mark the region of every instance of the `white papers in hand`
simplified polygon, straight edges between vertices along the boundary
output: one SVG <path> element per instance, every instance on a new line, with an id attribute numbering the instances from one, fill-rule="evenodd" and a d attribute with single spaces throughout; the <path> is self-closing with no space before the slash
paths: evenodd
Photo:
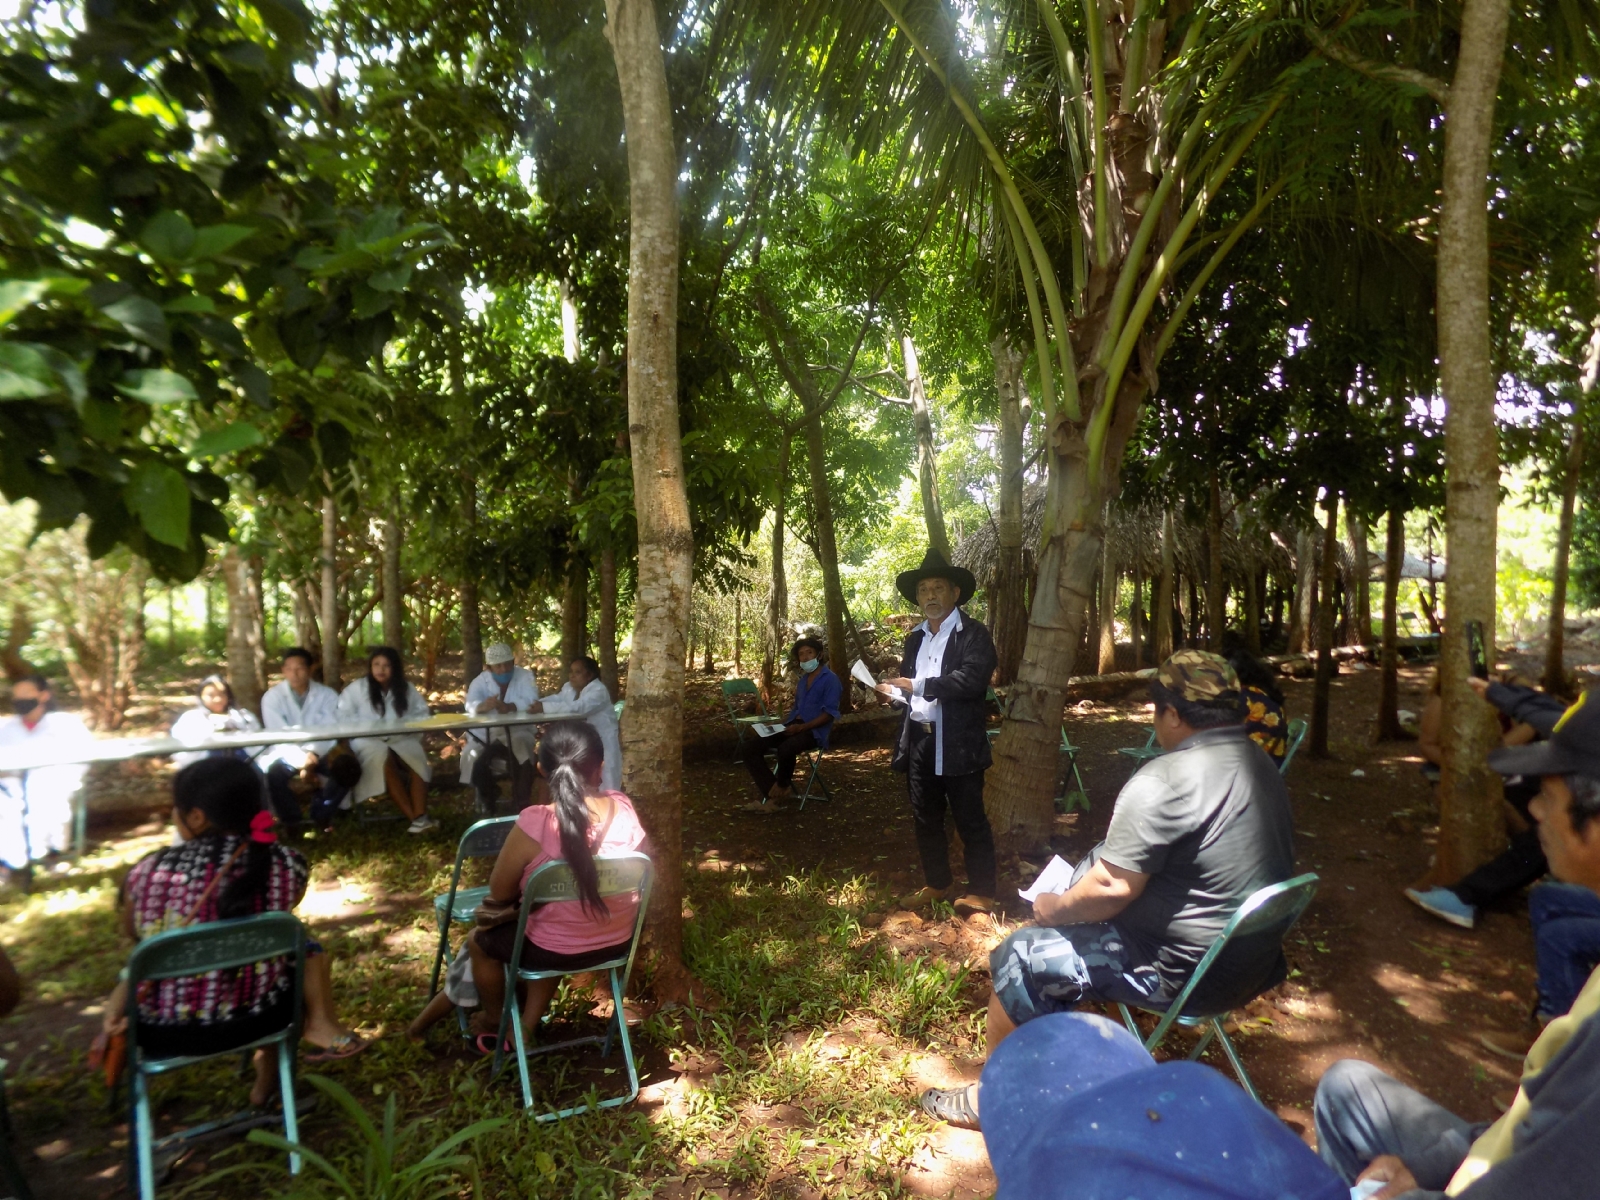
<path id="1" fill-rule="evenodd" d="M 758 737 L 767 737 L 785 732 L 785 727 L 780 724 L 754 723 L 751 727 Z"/>
<path id="2" fill-rule="evenodd" d="M 1031 904 L 1042 894 L 1062 894 L 1070 887 L 1074 867 L 1059 856 L 1053 856 L 1040 873 L 1031 887 L 1025 890 L 1019 888 L 1019 896 Z"/>
<path id="3" fill-rule="evenodd" d="M 870 690 L 875 689 L 878 685 L 877 681 L 862 659 L 858 658 L 852 664 L 850 670 L 850 676 L 855 680 Z"/>

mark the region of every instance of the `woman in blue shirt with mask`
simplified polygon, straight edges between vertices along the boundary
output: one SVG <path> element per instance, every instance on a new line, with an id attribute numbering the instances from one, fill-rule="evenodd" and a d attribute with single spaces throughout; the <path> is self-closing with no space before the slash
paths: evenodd
<path id="1" fill-rule="evenodd" d="M 764 813 L 783 810 L 793 798 L 792 779 L 796 757 L 805 751 L 825 749 L 831 724 L 838 717 L 842 688 L 840 679 L 824 663 L 825 647 L 820 640 L 805 636 L 795 643 L 790 656 L 799 674 L 794 703 L 783 721 L 783 732 L 746 740 L 743 760 L 750 773 L 758 798 L 745 805 L 745 811 Z M 771 752 L 776 758 L 776 769 L 768 767 L 765 756 Z"/>

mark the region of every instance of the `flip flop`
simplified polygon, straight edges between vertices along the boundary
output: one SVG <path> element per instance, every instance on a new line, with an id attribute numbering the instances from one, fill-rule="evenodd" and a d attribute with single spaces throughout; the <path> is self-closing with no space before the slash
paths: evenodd
<path id="1" fill-rule="evenodd" d="M 978 1111 L 973 1109 L 969 1099 L 969 1084 L 954 1088 L 930 1088 L 923 1092 L 919 1101 L 921 1108 L 928 1116 L 958 1128 L 977 1130 L 981 1129 Z"/>
<path id="2" fill-rule="evenodd" d="M 479 1055 L 485 1057 L 491 1057 L 496 1054 L 495 1042 L 497 1034 L 493 1033 L 481 1033 L 474 1038 L 473 1044 Z M 515 1045 L 511 1038 L 507 1037 L 502 1048 L 506 1054 L 515 1054 Z"/>
<path id="3" fill-rule="evenodd" d="M 303 1061 L 308 1064 L 317 1064 L 338 1061 L 354 1057 L 369 1048 L 372 1043 L 351 1032 L 342 1035 L 329 1045 L 306 1053 Z"/>

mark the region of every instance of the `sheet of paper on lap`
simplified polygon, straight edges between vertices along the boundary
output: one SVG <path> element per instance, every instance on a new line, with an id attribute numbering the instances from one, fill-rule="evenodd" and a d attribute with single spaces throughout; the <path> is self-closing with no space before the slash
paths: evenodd
<path id="1" fill-rule="evenodd" d="M 1042 894 L 1061 894 L 1069 889 L 1075 867 L 1059 856 L 1053 856 L 1040 873 L 1029 889 L 1019 889 L 1019 896 L 1031 904 Z"/>
<path id="2" fill-rule="evenodd" d="M 768 737 L 785 732 L 785 726 L 779 724 L 755 723 L 751 727 L 758 736 L 763 737 Z"/>

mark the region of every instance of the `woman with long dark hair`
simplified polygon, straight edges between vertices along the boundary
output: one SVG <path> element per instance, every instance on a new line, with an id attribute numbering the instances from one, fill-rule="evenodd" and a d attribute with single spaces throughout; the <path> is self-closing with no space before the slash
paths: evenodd
<path id="1" fill-rule="evenodd" d="M 350 746 L 362 763 L 362 777 L 351 793 L 356 803 L 386 793 L 409 822 L 408 832 L 418 834 L 437 828 L 437 821 L 426 813 L 426 791 L 432 772 L 420 735 L 409 733 L 351 739 Z M 401 654 L 392 647 L 382 646 L 370 650 L 366 675 L 344 687 L 337 706 L 340 722 L 393 725 L 430 716 L 430 709 L 421 694 L 406 680 Z"/>
<path id="2" fill-rule="evenodd" d="M 478 1029 L 497 1031 L 505 997 L 503 964 L 509 962 L 518 939 L 524 940 L 520 962 L 524 968 L 578 971 L 626 952 L 638 910 L 637 895 L 600 897 L 595 856 L 645 849 L 647 836 L 627 795 L 602 788 L 603 744 L 598 732 L 586 722 L 562 721 L 545 726 L 539 750 L 538 770 L 548 783 L 551 804 L 530 806 L 521 812 L 491 872 L 486 910 L 517 910 L 529 875 L 546 861 L 561 860 L 572 866 L 579 898 L 542 904 L 530 914 L 525 928 L 516 928 L 514 920 L 474 931 L 470 938 L 472 973 L 481 1004 Z M 553 978 L 528 984 L 521 1018 L 530 1037 L 560 980 Z M 484 1032 L 478 1039 L 480 1051 L 493 1053 L 494 1032 Z"/>
<path id="3" fill-rule="evenodd" d="M 191 744 L 205 741 L 219 734 L 257 731 L 263 728 L 255 713 L 238 705 L 230 685 L 222 674 L 213 673 L 205 678 L 197 691 L 195 705 L 179 716 L 170 729 L 170 735 L 177 740 Z M 209 756 L 223 756 L 251 760 L 262 751 L 260 747 L 224 751 L 186 751 L 173 754 L 173 762 L 181 768 Z"/>
<path id="4" fill-rule="evenodd" d="M 273 835 L 273 818 L 264 808 L 265 780 L 250 764 L 234 758 L 207 757 L 186 767 L 175 776 L 173 818 L 180 840 L 145 857 L 131 868 L 122 891 L 122 929 L 135 941 L 178 928 L 270 912 L 291 912 L 303 897 L 309 872 L 304 858 Z M 154 1057 L 218 1052 L 248 1043 L 286 1026 L 294 1019 L 291 965 L 283 959 L 160 982 L 139 996 L 139 1045 Z M 367 1044 L 335 1018 L 329 959 L 314 942 L 307 947 L 302 1038 L 318 1050 L 306 1056 L 308 1062 L 350 1057 Z M 127 986 L 120 983 L 105 1006 L 104 1031 L 108 1035 L 126 1031 Z M 252 1104 L 264 1104 L 277 1077 L 271 1059 L 259 1055 Z"/>

